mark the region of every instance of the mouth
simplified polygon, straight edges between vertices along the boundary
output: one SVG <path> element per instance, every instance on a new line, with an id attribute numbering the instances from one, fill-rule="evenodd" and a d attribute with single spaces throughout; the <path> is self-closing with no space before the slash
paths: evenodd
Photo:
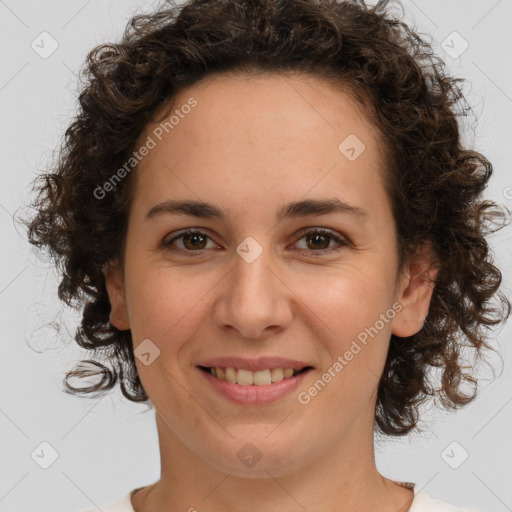
<path id="1" fill-rule="evenodd" d="M 289 368 L 283 367 L 263 369 L 255 371 L 239 368 L 216 366 L 198 366 L 199 369 L 220 380 L 226 381 L 232 384 L 237 384 L 243 386 L 268 386 L 294 377 L 312 370 L 313 366 L 307 366 L 300 368 Z"/>
<path id="2" fill-rule="evenodd" d="M 306 366 L 301 362 L 279 359 L 267 358 L 266 360 L 252 361 L 230 358 L 232 359 L 207 362 L 213 366 L 205 366 L 206 362 L 197 366 L 198 373 L 204 377 L 204 382 L 217 394 L 240 406 L 269 406 L 287 398 L 297 390 L 314 370 L 314 366 Z M 236 368 L 233 363 L 237 363 L 245 368 Z M 252 370 L 247 368 L 252 366 Z"/>

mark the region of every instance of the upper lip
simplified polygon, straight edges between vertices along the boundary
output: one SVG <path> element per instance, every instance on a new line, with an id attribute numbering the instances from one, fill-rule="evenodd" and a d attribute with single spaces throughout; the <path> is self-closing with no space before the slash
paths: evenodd
<path id="1" fill-rule="evenodd" d="M 225 357 L 213 358 L 202 362 L 197 366 L 210 367 L 217 367 L 243 369 L 254 371 L 277 368 L 292 368 L 298 370 L 300 370 L 306 367 L 313 366 L 306 362 L 278 357 L 262 357 L 253 359 L 231 356 L 233 357 Z"/>

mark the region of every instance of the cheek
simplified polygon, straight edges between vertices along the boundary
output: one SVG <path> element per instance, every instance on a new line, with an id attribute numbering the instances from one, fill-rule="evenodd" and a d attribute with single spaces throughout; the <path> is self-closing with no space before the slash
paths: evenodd
<path id="1" fill-rule="evenodd" d="M 378 269 L 368 267 L 364 269 L 357 268 L 341 269 L 337 272 L 330 272 L 323 275 L 319 274 L 302 279 L 300 284 L 301 298 L 304 302 L 333 332 L 338 340 L 354 337 L 365 328 L 373 324 L 391 305 L 392 296 L 390 278 L 381 274 Z"/>
<path id="2" fill-rule="evenodd" d="M 391 331 L 391 321 L 395 313 L 392 307 L 392 297 L 390 276 L 385 275 L 380 267 L 368 265 L 364 270 L 360 268 L 344 269 L 321 278 L 302 280 L 302 298 L 310 311 L 312 322 L 314 316 L 322 321 L 315 323 L 324 334 L 321 339 L 330 356 L 324 362 L 323 372 L 330 369 L 336 375 L 331 390 L 338 389 L 337 395 L 333 395 L 333 400 L 351 401 L 369 394 L 377 384 L 385 362 Z M 332 367 L 337 360 L 338 364 L 336 368 Z M 383 321 L 381 315 L 385 316 Z"/>
<path id="3" fill-rule="evenodd" d="M 203 315 L 208 297 L 205 290 L 212 287 L 213 283 L 205 288 L 205 279 L 185 277 L 178 272 L 168 268 L 141 266 L 132 268 L 127 284 L 128 308 L 134 348 L 137 356 L 137 348 L 141 344 L 140 352 L 146 352 L 141 343 L 148 338 L 158 349 L 158 356 L 154 357 L 156 350 L 149 344 L 151 356 L 154 360 L 148 366 L 135 357 L 139 375 L 146 391 L 156 406 L 163 411 L 168 408 L 180 412 L 184 404 L 189 404 L 186 394 L 172 376 L 176 374 L 182 360 L 187 360 L 188 354 L 187 341 L 191 339 L 202 321 L 198 316 Z M 164 395 L 167 402 L 164 407 L 159 403 Z"/>
<path id="4" fill-rule="evenodd" d="M 134 267 L 130 273 L 131 279 L 127 281 L 128 309 L 132 334 L 136 344 L 146 338 L 154 340 L 162 350 L 167 347 L 177 347 L 170 340 L 185 340 L 192 329 L 197 329 L 199 315 L 204 314 L 204 307 L 208 300 L 207 291 L 214 287 L 216 279 L 210 278 L 205 273 L 199 276 L 190 269 L 186 272 L 166 267 L 155 267 L 148 264 L 144 269 L 142 266 Z"/>

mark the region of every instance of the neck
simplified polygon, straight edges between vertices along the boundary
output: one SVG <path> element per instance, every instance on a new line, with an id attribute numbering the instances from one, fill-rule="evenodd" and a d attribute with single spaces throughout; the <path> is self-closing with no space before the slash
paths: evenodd
<path id="1" fill-rule="evenodd" d="M 265 471 L 256 478 L 245 478 L 215 469 L 182 443 L 169 428 L 158 412 L 156 417 L 159 436 L 162 468 L 160 481 L 133 494 L 132 503 L 136 512 L 147 512 L 152 510 L 216 512 L 222 510 L 243 510 L 247 512 L 259 512 L 264 509 L 292 512 L 302 509 L 311 512 L 339 511 L 348 512 L 368 512 L 376 510 L 383 512 L 406 512 L 410 508 L 413 498 L 413 492 L 380 475 L 375 465 L 373 439 L 373 422 L 363 417 L 353 425 L 353 429 L 326 452 L 311 458 L 308 464 L 301 464 L 299 468 L 283 468 Z M 372 429 L 361 429 L 362 425 L 371 425 Z"/>

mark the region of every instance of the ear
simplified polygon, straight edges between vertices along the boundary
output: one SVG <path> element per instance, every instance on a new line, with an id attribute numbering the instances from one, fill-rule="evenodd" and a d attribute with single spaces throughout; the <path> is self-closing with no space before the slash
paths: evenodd
<path id="1" fill-rule="evenodd" d="M 113 326 L 120 330 L 127 330 L 130 328 L 126 302 L 123 271 L 117 263 L 108 262 L 104 267 L 103 271 L 105 276 L 105 280 L 107 291 L 111 305 L 110 322 Z"/>
<path id="2" fill-rule="evenodd" d="M 408 337 L 414 335 L 422 329 L 424 323 L 424 319 L 428 316 L 428 312 L 438 270 L 435 266 L 435 257 L 429 245 L 423 245 L 416 252 L 407 262 L 401 278 L 397 293 L 396 300 L 401 304 L 402 308 L 393 319 L 392 332 L 395 336 L 402 337 Z"/>

